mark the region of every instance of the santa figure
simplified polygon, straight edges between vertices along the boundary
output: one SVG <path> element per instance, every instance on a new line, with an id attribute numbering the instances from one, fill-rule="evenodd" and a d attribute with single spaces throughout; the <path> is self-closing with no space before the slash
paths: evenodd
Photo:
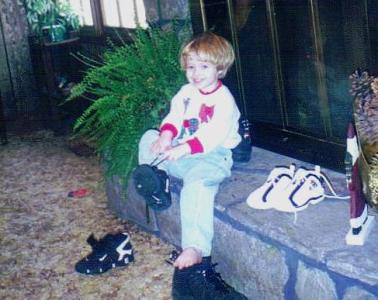
<path id="1" fill-rule="evenodd" d="M 347 137 L 347 150 L 345 160 L 347 183 L 350 194 L 350 222 L 351 228 L 346 237 L 347 244 L 354 245 L 363 245 L 372 227 L 373 216 L 368 216 L 368 205 L 363 191 L 363 187 L 359 171 L 358 163 L 358 159 L 360 155 L 360 151 L 358 145 L 357 137 L 355 129 L 352 123 L 350 123 L 348 128 Z"/>

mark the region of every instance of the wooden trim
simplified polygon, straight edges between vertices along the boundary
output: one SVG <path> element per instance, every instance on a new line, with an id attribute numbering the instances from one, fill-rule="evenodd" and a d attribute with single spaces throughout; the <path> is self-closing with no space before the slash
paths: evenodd
<path id="1" fill-rule="evenodd" d="M 239 89 L 240 101 L 242 105 L 242 114 L 247 115 L 247 109 L 244 89 L 242 72 L 241 65 L 241 61 L 240 57 L 238 39 L 237 34 L 237 30 L 235 27 L 234 15 L 235 15 L 233 8 L 233 5 L 231 0 L 227 0 L 226 5 L 227 3 L 227 9 L 230 25 L 231 34 L 232 42 L 234 48 L 235 58 L 235 64 L 237 81 L 238 89 Z"/>
<path id="2" fill-rule="evenodd" d="M 285 93 L 284 83 L 280 53 L 281 53 L 280 48 L 278 32 L 277 28 L 276 17 L 275 5 L 274 0 L 266 0 L 266 13 L 270 31 L 270 35 L 272 48 L 274 69 L 275 85 L 276 90 L 275 93 L 280 105 L 282 127 L 285 129 L 289 126 L 288 116 L 288 112 Z"/>
<path id="3" fill-rule="evenodd" d="M 96 37 L 97 36 L 102 36 L 104 33 L 104 26 L 102 13 L 102 9 L 100 0 L 90 0 L 90 2 L 92 13 L 93 20 L 95 32 Z"/>
<path id="4" fill-rule="evenodd" d="M 315 59 L 315 66 L 317 81 L 319 99 L 320 111 L 323 121 L 323 127 L 327 137 L 332 137 L 332 126 L 328 95 L 327 91 L 326 80 L 326 74 L 322 41 L 319 16 L 318 0 L 310 0 L 309 4 L 311 23 L 313 38 L 315 54 L 314 61 Z"/>
<path id="5" fill-rule="evenodd" d="M 203 27 L 203 31 L 207 31 L 208 29 L 207 22 L 206 18 L 205 5 L 203 0 L 200 0 L 200 6 L 202 21 Z"/>
<path id="6" fill-rule="evenodd" d="M 346 149 L 345 144 L 345 140 L 339 140 L 335 142 L 330 142 L 329 140 L 306 135 L 301 133 L 296 130 L 285 130 L 268 123 L 256 122 L 252 122 L 252 142 L 253 146 L 259 147 L 304 161 L 314 164 L 318 164 L 324 167 L 340 172 L 345 172 L 344 161 L 345 153 Z"/>
<path id="7" fill-rule="evenodd" d="M 124 26 L 122 18 L 120 11 L 121 11 L 119 0 L 116 0 L 117 12 L 119 26 L 122 27 Z M 133 1 L 134 6 L 134 10 L 135 8 L 136 10 L 135 1 Z"/>
<path id="8" fill-rule="evenodd" d="M 202 13 L 203 8 L 201 7 L 201 3 L 204 4 L 198 0 L 189 0 L 189 8 L 190 10 L 191 22 L 194 35 L 205 31 L 206 26 L 203 21 L 206 21 L 206 17 Z"/>

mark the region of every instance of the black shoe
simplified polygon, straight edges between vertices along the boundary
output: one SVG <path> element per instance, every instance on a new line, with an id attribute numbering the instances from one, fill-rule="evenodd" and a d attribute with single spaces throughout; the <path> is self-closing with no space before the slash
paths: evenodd
<path id="1" fill-rule="evenodd" d="M 174 263 L 181 253 L 181 252 L 176 250 L 172 250 L 170 254 L 169 255 L 169 256 L 165 261 L 170 264 L 173 265 Z"/>
<path id="2" fill-rule="evenodd" d="M 219 273 L 215 272 L 214 267 L 211 263 L 211 257 L 204 257 L 201 263 L 181 270 L 175 268 L 173 277 L 172 294 L 173 300 L 246 300 L 247 298 L 243 295 L 239 293 L 234 289 L 223 281 Z"/>
<path id="3" fill-rule="evenodd" d="M 134 260 L 133 250 L 130 241 L 128 233 L 120 233 L 116 234 L 108 234 L 100 240 L 96 240 L 92 234 L 86 241 L 92 246 L 92 252 L 87 256 L 78 262 L 75 266 L 75 270 L 80 273 L 88 275 L 94 275 L 101 274 L 113 268 L 125 266 Z"/>

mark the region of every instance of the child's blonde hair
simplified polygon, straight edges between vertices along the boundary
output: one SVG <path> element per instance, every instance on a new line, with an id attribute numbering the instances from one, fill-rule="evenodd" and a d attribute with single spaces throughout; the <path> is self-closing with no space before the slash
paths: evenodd
<path id="1" fill-rule="evenodd" d="M 223 78 L 226 76 L 227 72 L 233 63 L 235 58 L 234 51 L 232 46 L 227 40 L 222 37 L 210 32 L 205 32 L 200 35 L 194 38 L 186 44 L 184 46 L 181 51 L 180 60 L 181 67 L 185 70 L 188 57 L 192 54 L 197 55 L 201 60 L 209 62 L 215 65 L 219 73 L 218 78 Z"/>

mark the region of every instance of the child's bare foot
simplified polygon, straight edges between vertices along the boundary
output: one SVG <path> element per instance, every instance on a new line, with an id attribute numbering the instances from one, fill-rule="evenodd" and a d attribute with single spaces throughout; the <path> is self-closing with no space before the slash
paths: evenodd
<path id="1" fill-rule="evenodd" d="M 201 251 L 195 248 L 191 247 L 188 248 L 184 249 L 183 251 L 175 261 L 173 265 L 179 269 L 181 269 L 186 268 L 199 263 L 203 260 L 202 259 Z"/>

